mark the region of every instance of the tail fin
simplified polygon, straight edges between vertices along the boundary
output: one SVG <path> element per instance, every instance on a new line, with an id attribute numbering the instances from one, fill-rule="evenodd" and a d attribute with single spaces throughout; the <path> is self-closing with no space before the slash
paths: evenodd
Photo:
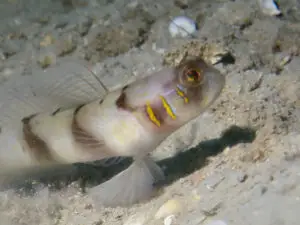
<path id="1" fill-rule="evenodd" d="M 164 175 L 161 169 L 153 160 L 148 157 L 141 159 L 137 159 L 125 170 L 115 176 L 109 180 L 89 190 L 90 194 L 92 198 L 95 203 L 96 207 L 101 206 L 107 207 L 126 206 L 137 203 L 138 202 L 150 198 L 152 194 L 154 186 L 154 183 L 163 179 L 164 179 Z"/>

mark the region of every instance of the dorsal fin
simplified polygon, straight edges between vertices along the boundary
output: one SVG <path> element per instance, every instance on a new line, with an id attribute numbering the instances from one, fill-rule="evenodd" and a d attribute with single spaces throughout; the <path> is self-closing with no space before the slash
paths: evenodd
<path id="1" fill-rule="evenodd" d="M 78 61 L 62 61 L 62 63 L 41 73 L 36 73 L 28 76 L 14 77 L 2 84 L 0 90 L 0 127 L 7 126 L 19 123 L 21 119 L 32 114 L 48 111 L 49 112 L 57 110 L 59 108 L 68 108 L 77 106 L 103 97 L 108 91 L 101 81 L 85 64 Z"/>
<path id="2" fill-rule="evenodd" d="M 73 104 L 77 105 L 86 103 L 97 99 L 102 97 L 107 94 L 108 90 L 99 77 L 92 71 L 92 67 L 88 65 L 84 62 L 79 60 L 73 61 L 67 61 L 65 60 L 55 67 L 50 68 L 38 77 L 35 74 L 33 77 L 35 82 L 32 86 L 38 95 L 47 96 L 57 98 L 65 102 L 62 104 Z"/>

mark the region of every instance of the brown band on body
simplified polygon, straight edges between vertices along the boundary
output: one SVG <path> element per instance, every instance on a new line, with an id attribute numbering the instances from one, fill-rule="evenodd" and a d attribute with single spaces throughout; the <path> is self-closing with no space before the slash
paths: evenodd
<path id="1" fill-rule="evenodd" d="M 77 120 L 78 114 L 80 110 L 84 105 L 81 105 L 74 111 L 71 129 L 73 137 L 76 143 L 80 144 L 83 148 L 84 149 L 92 151 L 92 152 L 97 151 L 99 156 L 99 154 L 103 154 L 109 156 L 111 155 L 110 151 L 107 148 L 104 142 L 105 141 L 99 140 L 83 128 L 80 125 Z"/>
<path id="2" fill-rule="evenodd" d="M 130 106 L 127 100 L 127 97 L 126 90 L 129 86 L 127 85 L 123 87 L 120 95 L 116 101 L 115 103 L 118 109 L 121 109 L 132 112 L 132 111 L 136 110 L 134 108 Z"/>
<path id="3" fill-rule="evenodd" d="M 26 117 L 22 119 L 23 127 L 23 140 L 26 144 L 28 147 L 28 151 L 30 151 L 37 161 L 42 162 L 51 162 L 56 161 L 52 155 L 51 150 L 45 141 L 44 141 L 36 134 L 32 131 L 32 128 L 30 122 L 36 115 L 37 114 L 33 114 L 33 115 Z"/>

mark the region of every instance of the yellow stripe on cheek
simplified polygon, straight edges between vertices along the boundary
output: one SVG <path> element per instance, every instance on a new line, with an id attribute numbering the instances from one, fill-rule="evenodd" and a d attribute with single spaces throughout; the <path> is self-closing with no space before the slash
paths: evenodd
<path id="1" fill-rule="evenodd" d="M 172 119 L 176 119 L 176 115 L 173 113 L 172 109 L 165 98 L 162 96 L 160 96 L 160 98 L 162 102 L 163 106 L 165 109 L 167 113 Z"/>
<path id="2" fill-rule="evenodd" d="M 155 115 L 151 106 L 150 103 L 146 103 L 146 111 L 148 115 L 150 120 L 159 127 L 160 127 L 161 123 L 160 122 Z"/>
<path id="3" fill-rule="evenodd" d="M 185 96 L 184 92 L 183 92 L 178 88 L 176 88 L 176 93 L 184 99 L 185 103 L 188 103 L 189 101 L 189 99 Z"/>

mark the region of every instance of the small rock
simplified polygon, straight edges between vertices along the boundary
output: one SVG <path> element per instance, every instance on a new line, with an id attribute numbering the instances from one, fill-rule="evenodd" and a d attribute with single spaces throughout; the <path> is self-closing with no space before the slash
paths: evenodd
<path id="1" fill-rule="evenodd" d="M 259 88 L 260 87 L 263 80 L 263 73 L 260 72 L 260 73 L 255 70 L 247 70 L 246 72 L 245 70 L 244 77 L 245 87 L 246 91 L 251 92 Z"/>
<path id="2" fill-rule="evenodd" d="M 53 57 L 48 55 L 41 57 L 38 61 L 38 63 L 41 67 L 42 68 L 44 69 L 48 67 L 52 64 L 53 64 Z"/>
<path id="3" fill-rule="evenodd" d="M 38 18 L 35 20 L 35 21 L 40 24 L 43 25 L 47 25 L 49 22 L 51 18 L 48 16 L 43 16 Z"/>
<path id="4" fill-rule="evenodd" d="M 54 39 L 51 35 L 46 35 L 40 43 L 40 47 L 45 47 L 50 45 L 53 44 L 55 40 Z"/>
<path id="5" fill-rule="evenodd" d="M 213 201 L 205 202 L 204 201 L 200 203 L 201 210 L 203 214 L 207 217 L 209 217 L 217 215 L 222 206 L 222 202 L 218 201 L 212 200 Z"/>
<path id="6" fill-rule="evenodd" d="M 59 42 L 57 47 L 58 51 L 57 55 L 61 57 L 69 54 L 76 50 L 77 46 L 75 41 L 72 37 L 71 35 L 69 36 L 68 37 L 64 39 Z"/>
<path id="7" fill-rule="evenodd" d="M 283 52 L 281 52 L 277 54 L 276 53 L 274 61 L 274 65 L 272 69 L 272 72 L 278 73 L 282 71 L 287 64 L 292 60 L 292 55 L 289 53 Z"/>
<path id="8" fill-rule="evenodd" d="M 290 54 L 282 54 L 279 59 L 278 64 L 279 67 L 282 68 L 290 62 L 292 57 Z"/>
<path id="9" fill-rule="evenodd" d="M 248 178 L 249 176 L 248 174 L 244 172 L 239 170 L 240 169 L 235 170 L 234 168 L 234 170 L 230 169 L 228 172 L 227 179 L 227 184 L 234 186 L 234 187 L 240 185 L 240 183 L 244 183 Z"/>
<path id="10" fill-rule="evenodd" d="M 216 188 L 225 178 L 223 175 L 219 174 L 215 174 L 215 175 L 210 176 L 206 178 L 203 182 L 203 183 L 207 188 L 207 189 L 211 190 Z"/>
<path id="11" fill-rule="evenodd" d="M 247 180 L 248 176 L 248 175 L 244 173 L 239 173 L 241 174 L 238 174 L 237 180 L 241 183 L 245 182 Z"/>
<path id="12" fill-rule="evenodd" d="M 91 204 L 86 204 L 84 208 L 89 210 L 93 209 L 93 205 Z"/>
<path id="13" fill-rule="evenodd" d="M 181 203 L 177 200 L 175 199 L 171 199 L 164 203 L 158 210 L 155 215 L 155 218 L 158 219 L 162 218 L 179 213 L 182 209 Z"/>

